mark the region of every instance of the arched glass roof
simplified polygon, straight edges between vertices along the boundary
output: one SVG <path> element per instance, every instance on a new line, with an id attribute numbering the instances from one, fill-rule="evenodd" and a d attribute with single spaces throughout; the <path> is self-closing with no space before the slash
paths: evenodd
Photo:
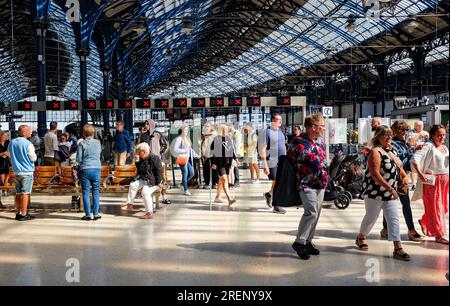
<path id="1" fill-rule="evenodd" d="M 361 1 L 355 1 L 309 0 L 295 14 L 252 48 L 226 64 L 203 75 L 179 85 L 177 91 L 177 96 L 214 96 L 236 91 L 274 79 L 319 62 L 327 57 L 346 49 L 358 47 L 361 43 L 385 30 L 389 30 L 399 23 L 425 10 L 434 8 L 439 1 L 426 1 L 402 0 L 398 2 L 394 13 L 390 10 L 382 10 L 379 18 L 357 18 L 355 22 L 356 27 L 350 31 L 346 29 L 347 18 L 350 14 L 361 16 L 365 14 Z M 174 90 L 170 88 L 152 95 L 152 97 L 168 96 Z"/>
<path id="2" fill-rule="evenodd" d="M 49 29 L 56 31 L 61 42 L 66 45 L 70 55 L 70 64 L 72 68 L 70 72 L 70 77 L 66 85 L 61 94 L 64 98 L 79 100 L 80 98 L 80 62 L 79 57 L 76 53 L 76 47 L 75 36 L 72 28 L 65 18 L 65 13 L 52 1 L 50 8 L 49 16 L 50 22 Z M 91 51 L 87 61 L 87 94 L 88 98 L 94 98 L 98 97 L 102 94 L 103 88 L 102 74 L 100 68 L 100 57 L 96 45 L 91 42 Z"/>
<path id="3" fill-rule="evenodd" d="M 176 64 L 177 60 L 181 58 L 195 46 L 196 38 L 203 28 L 207 16 L 214 1 L 202 1 L 180 0 L 175 1 L 171 0 L 166 0 L 162 1 L 155 1 L 144 14 L 149 21 L 149 30 L 152 42 L 151 51 L 153 55 L 148 70 L 142 75 L 132 73 L 136 70 L 128 69 L 127 74 L 127 78 L 131 78 L 131 85 L 142 88 L 152 84 L 163 76 Z M 192 21 L 194 14 L 196 22 L 193 25 L 193 31 L 189 35 L 182 32 L 183 22 L 183 18 L 190 18 Z M 168 54 L 170 54 L 170 60 L 167 59 Z"/>
<path id="4" fill-rule="evenodd" d="M 444 59 L 448 59 L 449 55 L 449 46 L 447 45 L 443 45 L 445 46 L 440 46 L 436 48 L 435 48 L 428 53 L 425 59 L 425 63 L 426 65 L 434 62 L 437 62 Z M 404 59 L 396 62 L 391 65 L 388 70 L 388 73 L 392 74 L 404 70 L 411 70 L 414 65 L 412 59 L 408 58 Z"/>

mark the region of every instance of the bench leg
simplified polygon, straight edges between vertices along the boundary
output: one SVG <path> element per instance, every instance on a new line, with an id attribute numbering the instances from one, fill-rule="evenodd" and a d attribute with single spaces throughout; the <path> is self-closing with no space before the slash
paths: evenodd
<path id="1" fill-rule="evenodd" d="M 84 212 L 84 206 L 83 197 L 82 195 L 78 195 L 80 196 L 80 205 L 79 210 L 80 212 Z"/>
<path id="2" fill-rule="evenodd" d="M 158 192 L 158 194 L 154 194 L 152 195 L 153 199 L 154 208 L 157 210 L 160 209 L 159 196 L 160 198 L 159 194 Z"/>

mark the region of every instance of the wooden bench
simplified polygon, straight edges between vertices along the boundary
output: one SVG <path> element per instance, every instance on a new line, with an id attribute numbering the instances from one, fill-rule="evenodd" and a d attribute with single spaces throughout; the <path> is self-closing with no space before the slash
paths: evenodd
<path id="1" fill-rule="evenodd" d="M 137 176 L 137 171 L 136 167 L 133 163 L 132 165 L 116 166 L 112 172 L 112 177 L 111 184 L 105 189 L 117 192 L 128 192 L 129 186 L 133 177 Z M 156 190 L 152 195 L 154 204 L 157 210 L 160 206 L 159 199 L 161 195 L 161 190 Z"/>
<path id="2" fill-rule="evenodd" d="M 84 209 L 82 204 L 81 187 L 78 178 L 74 177 L 73 166 L 63 166 L 59 167 L 53 166 L 39 166 L 35 168 L 33 188 L 33 192 L 50 192 L 71 193 L 81 197 L 80 206 L 80 210 Z M 133 165 L 128 165 L 124 166 L 115 166 L 113 172 L 110 166 L 101 166 L 101 181 L 100 192 L 105 193 L 114 192 L 127 192 L 132 179 L 137 173 L 136 167 Z M 11 191 L 15 189 L 15 177 L 11 167 L 10 172 L 9 185 L 5 186 L 0 186 L 0 190 L 4 190 Z M 159 198 L 162 192 L 158 190 L 153 193 L 153 201 L 156 209 L 160 209 Z M 1 193 L 0 195 L 0 205 L 1 203 Z"/>

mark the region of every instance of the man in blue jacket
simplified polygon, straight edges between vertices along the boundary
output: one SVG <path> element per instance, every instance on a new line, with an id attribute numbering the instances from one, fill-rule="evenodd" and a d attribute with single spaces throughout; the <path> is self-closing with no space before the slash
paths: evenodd
<path id="1" fill-rule="evenodd" d="M 35 217 L 30 216 L 27 211 L 33 184 L 33 177 L 35 169 L 34 163 L 37 159 L 34 147 L 34 145 L 27 139 L 31 137 L 32 132 L 30 127 L 26 125 L 21 125 L 18 130 L 19 137 L 12 140 L 9 145 L 8 149 L 10 156 L 10 161 L 15 175 L 16 193 L 15 199 L 16 213 L 16 220 L 21 221 L 25 221 L 33 219 Z"/>
<path id="2" fill-rule="evenodd" d="M 114 157 L 114 163 L 117 167 L 117 165 L 125 165 L 127 157 L 129 157 L 132 149 L 132 144 L 130 135 L 128 131 L 124 129 L 124 122 L 119 120 L 116 124 L 116 134 L 114 143 L 113 147 Z"/>

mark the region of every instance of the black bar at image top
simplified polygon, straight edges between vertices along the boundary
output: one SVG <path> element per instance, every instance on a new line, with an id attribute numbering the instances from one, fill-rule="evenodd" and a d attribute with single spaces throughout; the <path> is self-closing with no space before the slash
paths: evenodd
<path id="1" fill-rule="evenodd" d="M 155 99 L 155 108 L 169 108 L 169 99 Z"/>
<path id="2" fill-rule="evenodd" d="M 247 100 L 247 106 L 261 106 L 261 98 L 259 97 L 248 97 Z"/>
<path id="3" fill-rule="evenodd" d="M 61 110 L 61 106 L 62 102 L 60 101 L 47 101 L 46 104 L 46 110 L 50 110 L 59 111 Z"/>
<path id="4" fill-rule="evenodd" d="M 182 108 L 187 107 L 187 98 L 174 98 L 173 101 L 173 107 L 176 108 Z"/>
<path id="5" fill-rule="evenodd" d="M 121 99 L 118 101 L 118 105 L 119 109 L 132 109 L 133 107 L 132 99 Z"/>
<path id="6" fill-rule="evenodd" d="M 65 105 L 64 106 L 65 110 L 78 110 L 79 103 L 77 102 L 79 101 L 72 100 L 68 100 L 70 101 L 65 101 Z"/>
<path id="7" fill-rule="evenodd" d="M 204 98 L 192 98 L 191 101 L 191 107 L 206 107 L 206 99 Z"/>
<path id="8" fill-rule="evenodd" d="M 136 102 L 136 108 L 143 109 L 149 109 L 151 106 L 151 100 L 149 99 L 137 99 Z M 120 107 L 120 99 L 119 101 L 119 109 Z"/>
<path id="9" fill-rule="evenodd" d="M 277 106 L 289 106 L 291 105 L 291 101 L 290 97 L 277 97 Z"/>
<path id="10" fill-rule="evenodd" d="M 100 108 L 103 109 L 112 109 L 116 108 L 114 106 L 114 101 L 111 99 L 103 99 L 101 100 L 100 101 Z"/>
<path id="11" fill-rule="evenodd" d="M 21 111 L 32 111 L 33 107 L 32 109 L 32 102 L 25 101 L 23 102 L 18 102 L 18 110 Z"/>
<path id="12" fill-rule="evenodd" d="M 224 104 L 225 100 L 225 99 L 221 97 L 217 97 L 219 98 L 210 98 L 210 107 L 223 107 L 225 103 Z"/>
<path id="13" fill-rule="evenodd" d="M 229 98 L 228 102 L 228 106 L 233 107 L 241 107 L 243 105 L 243 101 L 242 97 L 231 97 L 233 98 Z"/>
<path id="14" fill-rule="evenodd" d="M 83 100 L 82 102 L 82 106 L 83 110 L 95 110 L 96 108 L 96 100 Z"/>

